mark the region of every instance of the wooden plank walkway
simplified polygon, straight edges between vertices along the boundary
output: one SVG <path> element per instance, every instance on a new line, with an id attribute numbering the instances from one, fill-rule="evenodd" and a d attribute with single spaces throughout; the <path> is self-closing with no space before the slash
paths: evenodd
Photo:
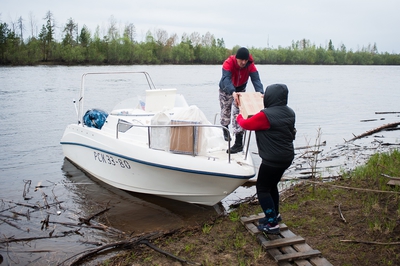
<path id="1" fill-rule="evenodd" d="M 288 228 L 284 223 L 280 223 L 280 234 L 275 235 L 269 234 L 265 234 L 259 231 L 257 227 L 259 219 L 264 217 L 263 213 L 241 218 L 241 222 L 250 233 L 257 236 L 258 240 L 263 247 L 276 261 L 279 266 L 290 266 L 294 265 L 301 266 L 333 266 L 330 262 L 323 257 L 320 251 L 315 250 L 306 243 L 304 238 L 296 235 L 288 229 Z"/>

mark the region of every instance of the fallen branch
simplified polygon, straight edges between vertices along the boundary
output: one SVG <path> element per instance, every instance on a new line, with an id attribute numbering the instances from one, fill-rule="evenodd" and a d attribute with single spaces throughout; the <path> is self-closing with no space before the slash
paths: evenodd
<path id="1" fill-rule="evenodd" d="M 64 222 L 52 221 L 47 222 L 50 224 L 58 224 L 69 227 L 79 227 L 80 229 L 83 228 L 88 228 L 101 230 L 107 232 L 109 232 L 120 235 L 125 235 L 125 232 L 124 232 L 112 227 L 104 225 L 104 224 L 98 222 L 92 221 L 88 224 L 84 223 L 85 224 L 79 223 L 78 224 L 74 223 Z"/>
<path id="2" fill-rule="evenodd" d="M 381 143 L 382 146 L 389 146 L 396 145 L 400 145 L 399 143 Z"/>
<path id="3" fill-rule="evenodd" d="M 46 218 L 40 222 L 42 223 L 41 230 L 46 229 L 47 229 L 49 225 L 49 220 L 50 216 L 51 215 L 47 214 Z"/>
<path id="4" fill-rule="evenodd" d="M 348 141 L 351 141 L 365 137 L 373 134 L 388 128 L 393 128 L 398 126 L 399 124 L 400 126 L 400 122 L 396 122 L 394 123 L 386 124 L 374 129 L 368 131 L 360 135 L 356 136 L 354 134 L 354 137 Z"/>
<path id="5" fill-rule="evenodd" d="M 100 229 L 104 231 L 109 232 L 120 235 L 125 235 L 125 232 L 124 232 L 112 227 L 104 225 L 104 224 L 95 221 L 91 221 L 91 223 L 88 227 Z"/>
<path id="6" fill-rule="evenodd" d="M 388 178 L 392 180 L 400 180 L 400 177 L 392 177 L 386 174 L 380 174 L 383 176 Z"/>
<path id="7" fill-rule="evenodd" d="M 23 242 L 35 240 L 45 239 L 54 238 L 58 238 L 67 236 L 70 234 L 78 232 L 76 231 L 71 231 L 67 232 L 63 232 L 63 234 L 61 235 L 47 236 L 39 237 L 21 238 L 16 239 L 12 238 L 7 238 L 3 240 L 0 240 L 0 244 L 4 243 L 19 242 Z"/>
<path id="8" fill-rule="evenodd" d="M 393 114 L 400 113 L 400 112 L 375 112 L 375 114 Z"/>
<path id="9" fill-rule="evenodd" d="M 20 203 L 8 200 L 6 200 L 2 199 L 2 201 L 15 204 L 15 205 L 22 206 L 35 209 L 39 209 L 40 208 L 39 206 L 26 203 Z"/>
<path id="10" fill-rule="evenodd" d="M 79 255 L 81 256 L 72 261 L 69 265 L 72 266 L 76 265 L 80 265 L 84 260 L 96 255 L 104 251 L 112 249 L 125 248 L 123 249 L 131 248 L 136 245 L 143 244 L 162 254 L 170 257 L 182 263 L 190 264 L 195 265 L 200 265 L 202 264 L 187 261 L 176 256 L 172 254 L 162 250 L 149 242 L 148 239 L 153 238 L 160 233 L 155 232 L 150 234 L 139 237 L 133 238 L 129 240 L 125 240 L 112 243 L 104 245 L 100 247 L 91 249 L 75 255 L 63 261 L 58 265 L 63 265 L 66 261 L 70 260 L 74 257 Z"/>
<path id="11" fill-rule="evenodd" d="M 0 210 L 0 213 L 8 211 L 16 207 L 17 206 L 12 206 L 6 209 Z"/>
<path id="12" fill-rule="evenodd" d="M 308 146 L 296 147 L 295 150 L 306 149 L 314 148 L 318 148 L 322 146 L 326 146 L 326 141 L 324 141 L 319 145 L 312 145 Z"/>
<path id="13" fill-rule="evenodd" d="M 61 209 L 65 209 L 61 206 L 61 202 L 58 201 L 58 197 L 55 195 L 54 191 L 55 185 L 52 190 L 53 197 L 56 202 L 58 203 L 58 207 Z"/>
<path id="14" fill-rule="evenodd" d="M 28 218 L 29 216 L 29 212 L 26 214 L 24 214 L 19 212 L 13 211 L 9 211 L 12 213 L 17 216 L 24 216 Z M 11 217 L 16 220 L 18 219 L 15 217 Z"/>
<path id="15" fill-rule="evenodd" d="M 347 222 L 342 213 L 340 206 L 342 204 L 339 204 L 338 208 L 341 219 L 346 223 Z"/>
<path id="16" fill-rule="evenodd" d="M 382 242 L 366 241 L 350 240 L 340 240 L 340 242 L 355 243 L 367 244 L 384 245 L 400 245 L 400 242 Z"/>
<path id="17" fill-rule="evenodd" d="M 295 196 L 295 194 L 292 194 L 288 195 L 280 200 L 282 201 L 283 202 L 287 199 L 291 197 Z"/>
<path id="18" fill-rule="evenodd" d="M 0 217 L 2 217 L 15 220 L 20 220 L 18 217 L 6 215 L 0 214 Z M 9 211 L 13 213 L 15 212 L 11 211 Z"/>
<path id="19" fill-rule="evenodd" d="M 13 253 L 44 253 L 57 252 L 56 250 L 13 250 Z"/>
<path id="20" fill-rule="evenodd" d="M 28 200 L 32 198 L 32 197 L 27 198 L 29 197 L 26 196 L 28 192 L 29 194 L 29 188 L 31 184 L 31 180 L 23 180 L 24 184 L 24 188 L 23 195 L 24 200 Z"/>
<path id="21" fill-rule="evenodd" d="M 120 248 L 128 248 L 133 246 L 139 244 L 140 241 L 153 237 L 157 234 L 160 234 L 156 232 L 154 233 L 150 233 L 150 234 L 139 237 L 132 238 L 132 239 L 115 242 L 108 244 L 104 245 L 100 247 L 87 250 L 68 258 L 59 264 L 57 265 L 62 265 L 67 261 L 81 254 L 83 254 L 82 255 L 74 260 L 69 264 L 67 264 L 71 266 L 76 265 L 80 265 L 80 263 L 84 260 L 101 252 L 106 250 Z"/>
<path id="22" fill-rule="evenodd" d="M 17 225 L 4 219 L 0 219 L 0 221 L 1 221 L 11 226 L 23 231 L 27 231 L 26 230 L 21 228 Z"/>
<path id="23" fill-rule="evenodd" d="M 340 188 L 354 190 L 368 192 L 384 193 L 395 194 L 400 194 L 400 192 L 392 191 L 385 191 L 379 190 L 367 189 L 361 188 L 351 187 L 336 185 L 329 184 L 321 182 L 317 182 L 306 180 L 303 181 L 306 182 L 322 185 L 329 186 Z"/>
<path id="24" fill-rule="evenodd" d="M 258 200 L 257 198 L 257 194 L 253 194 L 252 196 L 247 197 L 243 199 L 241 198 L 237 200 L 228 206 L 230 207 L 228 208 L 238 208 L 241 204 L 248 203 L 246 204 L 251 204 Z"/>
<path id="25" fill-rule="evenodd" d="M 162 254 L 170 257 L 182 263 L 190 264 L 195 265 L 200 265 L 202 264 L 187 261 L 187 260 L 182 259 L 170 253 L 164 251 L 152 244 L 146 239 L 141 241 L 140 240 L 140 244 L 144 244 L 156 251 Z"/>
<path id="26" fill-rule="evenodd" d="M 49 221 L 49 224 L 58 224 L 68 227 L 80 227 L 81 229 L 82 225 L 80 224 L 73 223 L 67 222 L 63 222 L 53 221 Z"/>

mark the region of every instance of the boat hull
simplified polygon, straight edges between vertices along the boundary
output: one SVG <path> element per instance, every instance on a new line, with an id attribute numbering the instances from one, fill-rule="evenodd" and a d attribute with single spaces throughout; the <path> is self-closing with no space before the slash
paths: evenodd
<path id="1" fill-rule="evenodd" d="M 211 206 L 219 202 L 237 188 L 255 175 L 255 170 L 250 156 L 245 161 L 242 155 L 234 155 L 230 162 L 217 154 L 213 156 L 192 156 L 151 149 L 144 142 L 125 141 L 106 134 L 100 130 L 78 125 L 69 125 L 64 133 L 61 143 L 65 157 L 90 175 L 110 185 L 124 190 L 155 195 L 186 202 Z"/>

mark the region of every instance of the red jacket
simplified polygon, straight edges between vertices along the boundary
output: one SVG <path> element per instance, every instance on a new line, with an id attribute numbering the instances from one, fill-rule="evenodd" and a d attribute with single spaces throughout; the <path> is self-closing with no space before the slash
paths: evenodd
<path id="1" fill-rule="evenodd" d="M 222 66 L 222 77 L 219 85 L 221 89 L 230 94 L 234 93 L 236 88 L 243 86 L 243 91 L 245 91 L 246 84 L 248 81 L 249 77 L 251 77 L 251 80 L 256 91 L 257 91 L 263 94 L 264 93 L 262 84 L 259 77 L 258 71 L 253 61 L 252 55 L 250 53 L 248 62 L 244 68 L 240 68 L 240 67 L 237 63 L 235 55 L 231 55 L 225 60 Z"/>
<path id="2" fill-rule="evenodd" d="M 254 115 L 247 119 L 242 118 L 244 117 L 240 113 L 237 117 L 237 121 L 238 123 L 243 129 L 248 130 L 252 130 L 256 131 L 261 130 L 268 130 L 270 127 L 270 123 L 266 115 L 261 111 L 260 112 Z"/>

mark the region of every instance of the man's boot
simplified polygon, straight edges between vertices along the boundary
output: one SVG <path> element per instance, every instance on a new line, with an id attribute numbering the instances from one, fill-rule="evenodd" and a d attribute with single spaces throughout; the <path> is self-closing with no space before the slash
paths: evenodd
<path id="1" fill-rule="evenodd" d="M 223 132 L 225 141 L 230 141 L 231 139 L 229 130 L 229 126 L 226 126 L 226 127 L 228 130 L 223 129 Z"/>
<path id="2" fill-rule="evenodd" d="M 243 133 L 239 133 L 235 135 L 235 141 L 234 145 L 230 148 L 230 153 L 233 154 L 243 151 Z M 227 153 L 229 152 L 227 149 Z"/>

